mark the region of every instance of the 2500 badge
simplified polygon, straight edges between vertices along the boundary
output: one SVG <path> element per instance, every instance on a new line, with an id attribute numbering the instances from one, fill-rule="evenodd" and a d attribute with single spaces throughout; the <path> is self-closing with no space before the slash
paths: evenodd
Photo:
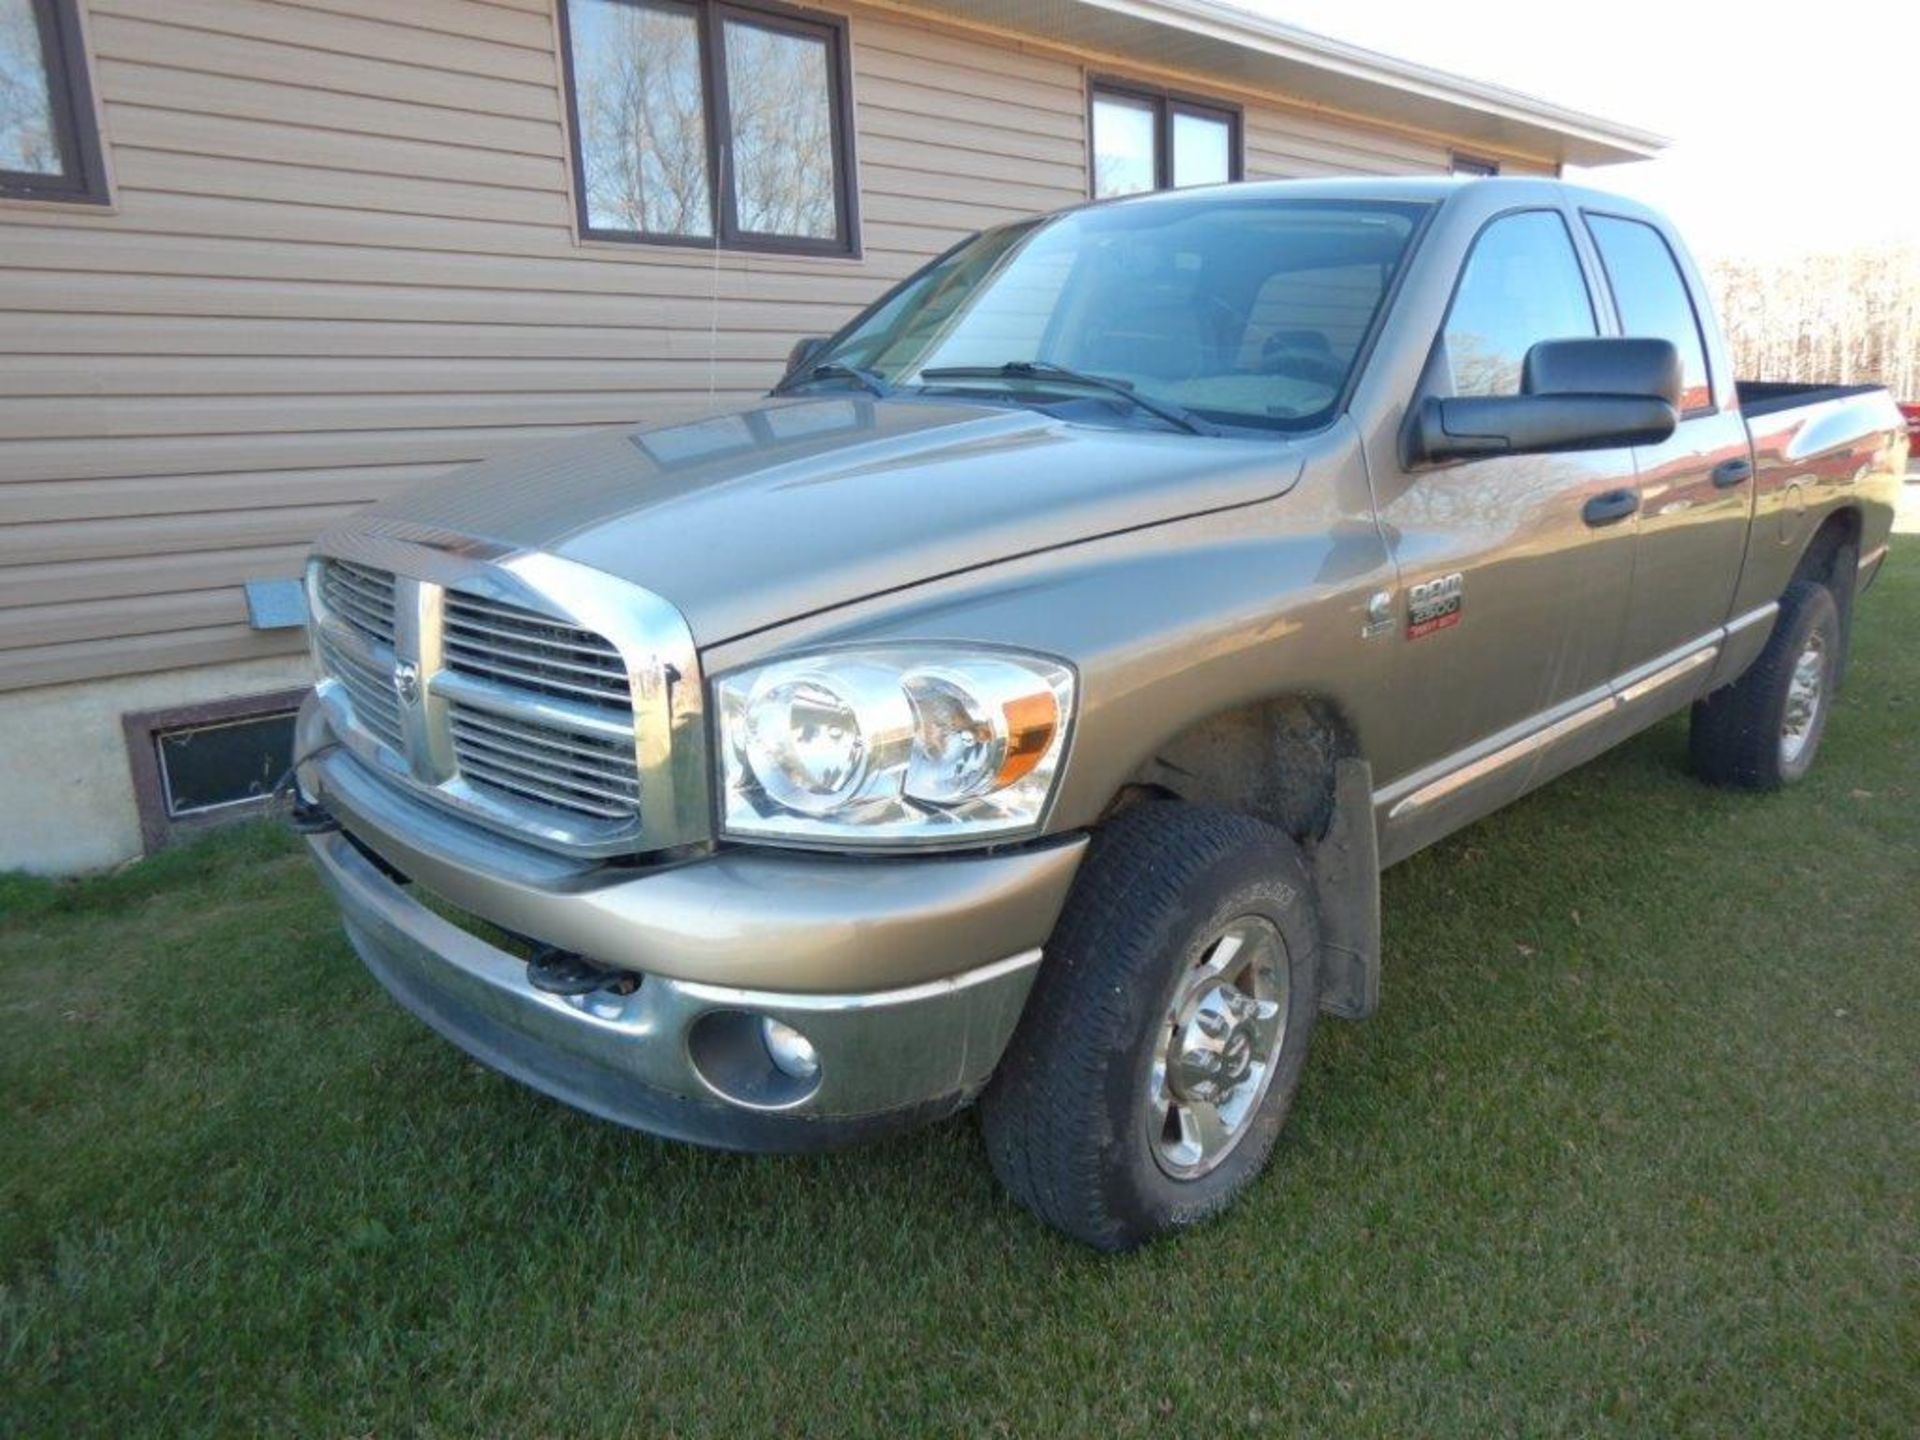
<path id="1" fill-rule="evenodd" d="M 1417 639 L 1460 623 L 1464 594 L 1464 575 L 1457 572 L 1411 586 L 1408 591 L 1408 614 L 1407 639 Z"/>

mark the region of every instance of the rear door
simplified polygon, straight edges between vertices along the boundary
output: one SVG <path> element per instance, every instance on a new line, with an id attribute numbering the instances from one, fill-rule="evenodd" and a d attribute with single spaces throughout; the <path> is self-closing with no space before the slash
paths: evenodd
<path id="1" fill-rule="evenodd" d="M 1727 620 L 1747 542 L 1753 494 L 1751 449 L 1730 376 L 1712 373 L 1699 300 L 1688 272 L 1659 228 L 1636 217 L 1588 211 L 1583 218 L 1599 256 L 1620 332 L 1626 336 L 1668 339 L 1682 357 L 1682 419 L 1668 441 L 1634 451 L 1641 503 L 1636 546 L 1634 584 L 1621 650 L 1622 669 L 1633 669 L 1703 639 Z"/>
<path id="2" fill-rule="evenodd" d="M 1551 722 L 1555 708 L 1604 688 L 1615 669 L 1631 579 L 1634 524 L 1632 452 L 1624 449 L 1502 457 L 1408 468 L 1399 455 L 1373 454 L 1378 515 L 1400 571 L 1394 688 L 1410 712 L 1383 740 L 1376 774 L 1418 788 L 1436 774 L 1469 765 L 1479 749 L 1504 745 L 1515 731 Z M 1485 221 L 1473 239 L 1413 404 L 1424 395 L 1517 395 L 1526 352 L 1539 341 L 1597 336 L 1601 319 L 1566 217 L 1557 207 L 1512 210 Z M 1524 765 L 1496 767 L 1516 777 Z"/>

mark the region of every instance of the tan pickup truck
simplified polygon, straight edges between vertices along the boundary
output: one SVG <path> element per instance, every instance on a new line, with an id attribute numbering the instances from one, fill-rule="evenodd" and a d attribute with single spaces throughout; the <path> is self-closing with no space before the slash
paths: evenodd
<path id="1" fill-rule="evenodd" d="M 1697 273 L 1670 227 L 1636 203 L 1550 181 L 1408 179 L 1235 185 L 1094 204 L 972 236 L 825 340 L 803 341 L 771 397 L 690 423 L 607 432 L 469 468 L 356 517 L 319 542 L 307 576 L 319 685 L 300 722 L 297 817 L 364 962 L 403 1005 L 484 1062 L 587 1111 L 658 1134 L 745 1150 L 832 1146 L 950 1114 L 977 1097 L 991 1161 L 1012 1194 L 1054 1227 L 1118 1249 L 1217 1212 L 1263 1167 L 1292 1102 L 1317 1015 L 1364 1016 L 1379 1003 L 1379 871 L 1675 711 L 1691 706 L 1692 761 L 1705 781 L 1764 789 L 1807 772 L 1844 670 L 1852 608 L 1885 556 L 1908 441 L 1884 392 L 1736 384 Z"/>

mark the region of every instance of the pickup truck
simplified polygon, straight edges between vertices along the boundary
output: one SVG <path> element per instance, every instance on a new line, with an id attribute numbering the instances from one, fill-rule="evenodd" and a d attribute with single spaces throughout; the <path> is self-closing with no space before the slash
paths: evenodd
<path id="1" fill-rule="evenodd" d="M 1380 1004 L 1380 871 L 1663 718 L 1691 707 L 1691 764 L 1705 782 L 1765 790 L 1808 772 L 1843 675 L 1853 606 L 1885 558 L 1908 440 L 1883 391 L 1739 384 L 1688 252 L 1662 218 L 1632 201 L 1547 180 L 1426 178 L 1236 184 L 1087 205 L 977 233 L 905 280 L 830 339 L 804 341 L 765 400 L 684 423 L 611 430 L 477 464 L 359 514 L 319 540 L 306 576 L 319 684 L 299 716 L 294 813 L 360 957 L 400 1003 L 478 1059 L 582 1110 L 656 1134 L 745 1151 L 832 1147 L 947 1116 L 977 1099 L 989 1158 L 1012 1196 L 1063 1233 L 1114 1251 L 1213 1216 L 1264 1167 L 1293 1100 L 1318 1016 L 1363 1018 Z"/>

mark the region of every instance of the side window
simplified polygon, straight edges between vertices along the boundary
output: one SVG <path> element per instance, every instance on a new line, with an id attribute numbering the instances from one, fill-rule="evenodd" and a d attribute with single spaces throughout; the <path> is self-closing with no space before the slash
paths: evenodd
<path id="1" fill-rule="evenodd" d="M 1524 211 L 1494 219 L 1475 240 L 1450 310 L 1443 335 L 1453 393 L 1464 397 L 1518 394 L 1526 350 L 1541 340 L 1596 336 L 1598 329 L 1589 292 L 1565 223 L 1556 211 Z"/>
<path id="2" fill-rule="evenodd" d="M 1611 216 L 1591 215 L 1586 219 L 1601 256 L 1625 334 L 1632 336 L 1669 339 L 1677 348 L 1682 364 L 1682 413 L 1711 406 L 1712 398 L 1705 348 L 1698 320 L 1684 279 L 1668 244 L 1656 228 L 1642 222 Z"/>

